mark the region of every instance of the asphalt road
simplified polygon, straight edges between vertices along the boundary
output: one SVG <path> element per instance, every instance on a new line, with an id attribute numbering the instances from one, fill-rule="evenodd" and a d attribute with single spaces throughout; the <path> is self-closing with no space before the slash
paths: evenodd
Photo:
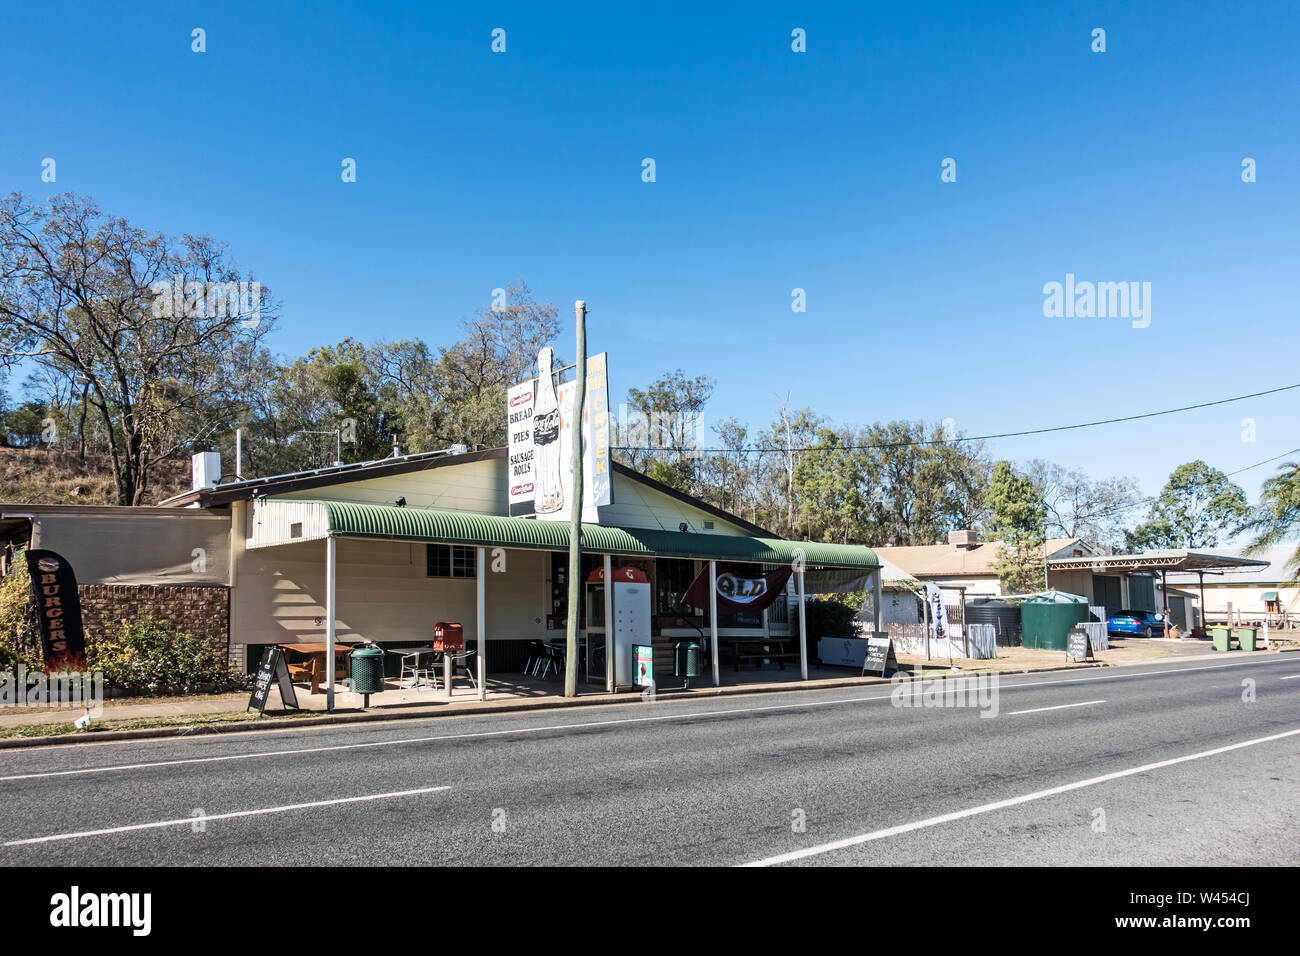
<path id="1" fill-rule="evenodd" d="M 746 864 L 850 865 L 945 864 L 1267 865 L 1300 863 L 1300 811 L 1300 655 L 1236 656 L 1220 661 L 1174 661 L 1112 669 L 1003 678 L 996 689 L 997 716 L 982 717 L 980 707 L 898 707 L 883 687 L 615 705 L 568 711 L 452 718 L 178 739 L 0 751 L 0 864 L 135 865 Z"/>

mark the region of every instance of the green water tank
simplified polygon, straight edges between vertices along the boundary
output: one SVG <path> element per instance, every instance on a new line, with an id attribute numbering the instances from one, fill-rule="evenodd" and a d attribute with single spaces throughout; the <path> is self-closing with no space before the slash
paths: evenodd
<path id="1" fill-rule="evenodd" d="M 1089 614 L 1088 600 L 1084 597 L 1057 591 L 1050 591 L 1024 599 L 1021 603 L 1022 646 L 1033 649 L 1065 651 L 1068 646 L 1068 635 L 1075 625 L 1087 621 Z"/>

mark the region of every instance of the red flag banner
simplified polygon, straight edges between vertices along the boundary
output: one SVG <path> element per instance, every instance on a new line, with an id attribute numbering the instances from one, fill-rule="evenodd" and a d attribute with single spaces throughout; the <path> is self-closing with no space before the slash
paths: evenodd
<path id="1" fill-rule="evenodd" d="M 734 614 L 746 611 L 761 611 L 775 602 L 782 594 L 793 570 L 789 565 L 763 574 L 756 565 L 728 565 L 718 564 L 717 569 L 717 607 L 719 614 Z M 709 569 L 707 563 L 682 597 L 683 603 L 698 608 L 707 609 L 709 605 Z"/>

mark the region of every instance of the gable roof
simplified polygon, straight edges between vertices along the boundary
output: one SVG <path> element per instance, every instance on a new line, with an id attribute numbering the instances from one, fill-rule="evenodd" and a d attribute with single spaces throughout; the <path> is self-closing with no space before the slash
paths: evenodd
<path id="1" fill-rule="evenodd" d="M 964 576 L 996 576 L 998 542 L 981 542 L 968 548 L 961 548 L 948 544 L 917 546 L 875 547 L 874 551 L 883 562 L 889 562 L 916 578 Z M 1054 555 L 1076 543 L 1082 544 L 1082 550 L 1093 550 L 1078 538 L 1053 538 L 1046 541 L 1047 554 Z"/>
<path id="2" fill-rule="evenodd" d="M 397 457 L 227 483 L 175 496 L 160 503 L 159 507 L 174 508 L 197 504 L 204 508 L 227 505 L 234 502 L 315 489 L 333 485 L 403 474 L 487 460 L 506 460 L 508 449 L 504 446 L 460 453 L 442 452 L 425 452 Z M 745 519 L 662 483 L 616 461 L 612 463 L 614 472 L 734 525 L 752 536 L 776 538 L 774 533 Z"/>

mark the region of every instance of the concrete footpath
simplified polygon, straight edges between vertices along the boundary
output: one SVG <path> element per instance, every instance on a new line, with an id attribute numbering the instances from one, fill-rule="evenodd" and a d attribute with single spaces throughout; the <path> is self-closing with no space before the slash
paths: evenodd
<path id="1" fill-rule="evenodd" d="M 248 706 L 248 693 L 105 703 L 102 714 L 88 729 L 72 732 L 0 738 L 0 749 L 219 733 L 248 732 L 308 726 L 504 713 L 642 702 L 648 694 L 627 690 L 615 694 L 579 688 L 580 697 L 563 698 L 555 681 L 547 685 L 489 681 L 488 700 L 480 701 L 473 690 L 459 687 L 450 699 L 438 692 L 397 689 L 373 696 L 371 709 L 363 709 L 360 695 L 336 691 L 334 713 L 324 713 L 324 695 L 300 694 L 302 717 L 291 711 L 241 719 Z M 817 667 L 807 682 L 793 679 L 762 680 L 759 674 L 747 673 L 747 682 L 716 687 L 662 687 L 654 694 L 658 699 L 675 700 L 889 685 L 889 678 L 855 676 L 824 676 L 828 669 Z M 959 678 L 994 673 L 1005 676 L 1045 672 L 1148 665 L 1161 662 L 1245 658 L 1245 653 L 1200 653 L 1204 646 L 1182 646 L 1177 654 L 1119 662 L 1098 661 L 990 669 L 984 661 L 979 668 L 946 670 L 931 666 L 925 677 Z M 0 713 L 0 729 L 66 723 L 81 715 L 76 709 L 26 708 Z M 165 725 L 120 729 L 104 728 L 105 722 L 165 720 Z M 278 692 L 272 694 L 267 709 L 280 710 Z M 906 668 L 922 662 L 903 657 L 900 662 Z M 1260 651 L 1251 656 L 1272 656 L 1280 651 Z M 194 724 L 176 718 L 195 717 Z"/>

